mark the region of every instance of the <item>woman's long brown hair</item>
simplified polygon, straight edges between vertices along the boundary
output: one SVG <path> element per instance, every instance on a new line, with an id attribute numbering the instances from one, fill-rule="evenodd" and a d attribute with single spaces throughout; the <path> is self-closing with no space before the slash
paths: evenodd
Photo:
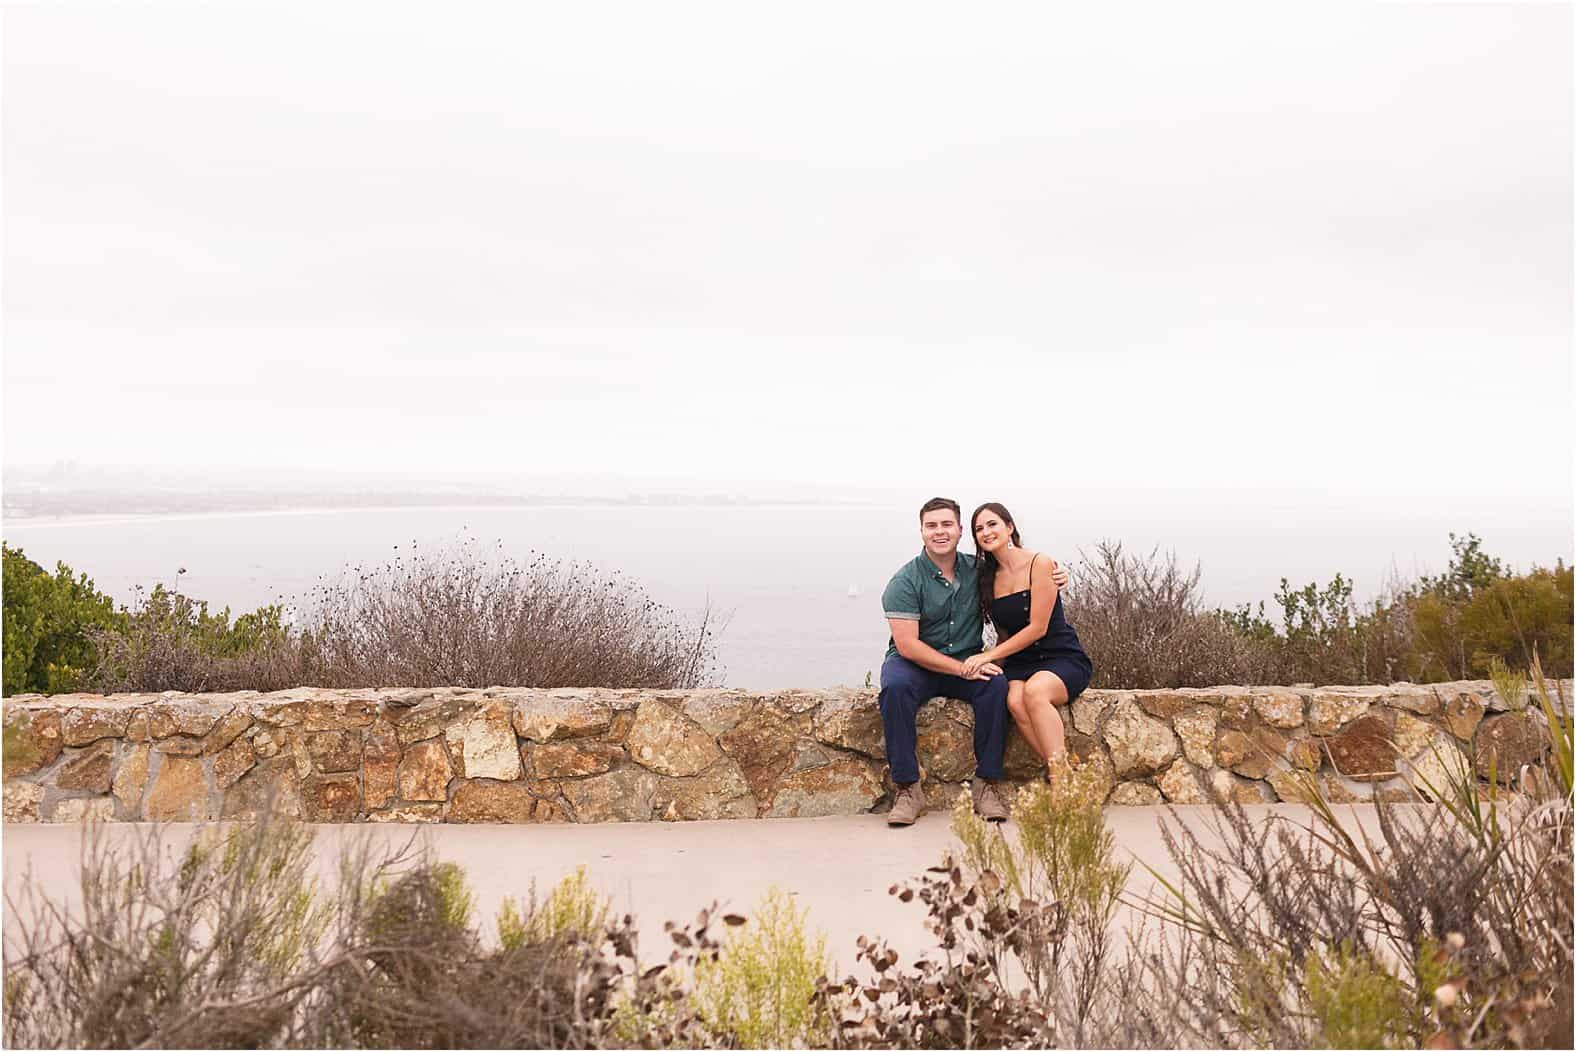
<path id="1" fill-rule="evenodd" d="M 991 608 L 994 597 L 994 581 L 998 567 L 997 561 L 993 555 L 980 549 L 976 536 L 976 560 L 980 609 L 983 622 L 991 622 Z M 970 531 L 973 536 L 979 515 L 987 510 L 996 513 L 1010 529 L 1010 538 L 1013 545 L 1022 548 L 1022 541 L 1014 520 L 1004 505 L 998 502 L 986 502 L 975 509 L 970 519 Z"/>

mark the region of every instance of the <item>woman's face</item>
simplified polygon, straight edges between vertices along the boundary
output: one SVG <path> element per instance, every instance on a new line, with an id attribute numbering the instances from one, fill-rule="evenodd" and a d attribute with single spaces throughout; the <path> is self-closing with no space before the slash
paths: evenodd
<path id="1" fill-rule="evenodd" d="M 973 525 L 975 540 L 980 551 L 994 554 L 1010 546 L 1012 524 L 990 509 L 985 509 L 977 515 Z"/>

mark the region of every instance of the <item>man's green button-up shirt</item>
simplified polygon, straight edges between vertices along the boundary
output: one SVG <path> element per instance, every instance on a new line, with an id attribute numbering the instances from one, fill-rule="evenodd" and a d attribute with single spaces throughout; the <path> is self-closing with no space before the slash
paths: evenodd
<path id="1" fill-rule="evenodd" d="M 950 584 L 924 551 L 894 574 L 883 592 L 882 603 L 885 617 L 918 620 L 920 640 L 942 654 L 961 659 L 981 651 L 983 644 L 975 556 L 957 552 L 953 580 Z M 888 658 L 898 654 L 895 642 L 889 638 Z"/>

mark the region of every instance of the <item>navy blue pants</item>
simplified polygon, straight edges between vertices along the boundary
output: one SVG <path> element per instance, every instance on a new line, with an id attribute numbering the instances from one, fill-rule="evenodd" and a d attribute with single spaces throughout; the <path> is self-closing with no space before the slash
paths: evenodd
<path id="1" fill-rule="evenodd" d="M 1008 682 L 1001 674 L 986 680 L 969 680 L 928 670 L 898 655 L 886 658 L 881 669 L 879 704 L 883 724 L 885 749 L 893 780 L 898 783 L 914 782 L 920 778 L 916 753 L 916 722 L 918 710 L 932 697 L 952 697 L 968 702 L 974 709 L 974 748 L 978 777 L 993 781 L 1003 778 L 1003 760 L 1009 716 L 1006 707 Z"/>

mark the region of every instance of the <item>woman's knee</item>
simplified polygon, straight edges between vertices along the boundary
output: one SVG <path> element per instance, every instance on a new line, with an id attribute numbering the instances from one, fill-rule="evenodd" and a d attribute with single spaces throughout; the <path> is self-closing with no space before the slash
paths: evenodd
<path id="1" fill-rule="evenodd" d="M 1007 705 L 1009 713 L 1017 720 L 1021 720 L 1027 717 L 1028 708 L 1027 703 L 1021 691 L 1012 691 L 1007 698 Z"/>
<path id="2" fill-rule="evenodd" d="M 1025 695 L 1033 704 L 1044 704 L 1053 707 L 1066 703 L 1068 695 L 1066 688 L 1062 681 L 1052 673 L 1042 672 L 1034 676 L 1025 686 Z"/>

